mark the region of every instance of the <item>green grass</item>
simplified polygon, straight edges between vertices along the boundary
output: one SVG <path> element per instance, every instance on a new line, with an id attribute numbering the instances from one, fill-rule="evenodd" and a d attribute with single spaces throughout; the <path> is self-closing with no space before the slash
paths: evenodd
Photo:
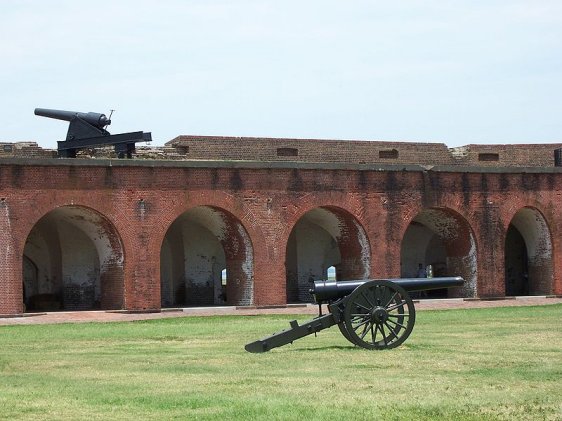
<path id="1" fill-rule="evenodd" d="M 517 419 L 562 420 L 562 305 L 419 312 L 414 332 L 404 345 L 391 351 L 369 351 L 354 347 L 344 339 L 335 327 L 265 354 L 250 354 L 243 351 L 244 344 L 287 327 L 291 317 L 282 316 L 180 318 L 127 323 L 6 326 L 0 328 L 0 419 L 104 420 L 113 419 L 145 420 L 154 419 L 317 419 L 384 420 L 483 419 Z M 297 316 L 300 321 L 308 320 L 306 316 Z"/>

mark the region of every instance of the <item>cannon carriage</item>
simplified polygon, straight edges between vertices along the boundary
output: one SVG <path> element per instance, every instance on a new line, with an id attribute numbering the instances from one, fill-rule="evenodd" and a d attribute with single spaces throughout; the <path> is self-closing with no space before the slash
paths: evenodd
<path id="1" fill-rule="evenodd" d="M 462 286 L 465 281 L 460 277 L 441 277 L 437 278 L 412 278 L 345 281 L 316 281 L 310 291 L 319 307 L 319 317 L 300 325 L 295 320 L 290 322 L 290 328 L 244 346 L 247 352 L 260 353 L 291 343 L 295 340 L 316 333 L 333 326 L 337 325 L 344 337 L 357 346 L 367 349 L 380 350 L 394 348 L 402 344 L 412 332 L 415 322 L 415 306 L 409 292 L 423 291 Z M 322 314 L 322 304 L 326 304 L 330 314 Z"/>

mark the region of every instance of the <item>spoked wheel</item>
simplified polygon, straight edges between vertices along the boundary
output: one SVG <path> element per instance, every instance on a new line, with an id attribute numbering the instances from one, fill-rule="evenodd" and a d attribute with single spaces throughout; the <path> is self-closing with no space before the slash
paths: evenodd
<path id="1" fill-rule="evenodd" d="M 345 338 L 352 343 L 355 343 L 354 338 L 352 338 L 347 329 L 345 322 L 342 322 L 338 324 L 338 327 L 340 331 Z"/>
<path id="2" fill-rule="evenodd" d="M 406 291 L 398 285 L 385 280 L 367 282 L 357 288 L 347 297 L 344 314 L 344 323 L 350 340 L 357 345 L 369 349 L 384 349 L 397 347 L 405 341 L 412 331 L 415 321 L 415 310 L 413 302 Z"/>

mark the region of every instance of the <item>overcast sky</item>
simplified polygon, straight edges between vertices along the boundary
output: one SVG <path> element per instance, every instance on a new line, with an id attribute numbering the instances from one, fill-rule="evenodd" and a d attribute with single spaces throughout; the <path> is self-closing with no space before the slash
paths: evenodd
<path id="1" fill-rule="evenodd" d="M 450 146 L 478 143 L 546 143 L 562 141 L 562 0 L 495 1 L 345 1 L 315 0 L 159 1 L 3 0 L 1 4 L 0 47 L 0 141 L 37 141 L 41 147 L 54 148 L 57 140 L 64 140 L 68 123 L 34 116 L 33 111 L 37 107 L 108 113 L 115 108 L 109 132 L 116 133 L 141 130 L 152 133 L 153 145 L 160 145 L 179 135 L 208 135 L 442 142 Z"/>

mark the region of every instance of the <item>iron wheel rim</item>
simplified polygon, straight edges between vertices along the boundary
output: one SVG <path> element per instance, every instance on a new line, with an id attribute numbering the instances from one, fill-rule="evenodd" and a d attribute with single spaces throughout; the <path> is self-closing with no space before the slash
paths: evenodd
<path id="1" fill-rule="evenodd" d="M 389 281 L 370 281 L 360 286 L 350 294 L 345 305 L 344 320 L 346 330 L 352 342 L 364 348 L 381 350 L 394 348 L 402 344 L 408 337 L 412 331 L 415 323 L 415 310 L 413 302 L 408 293 L 400 286 Z"/>

